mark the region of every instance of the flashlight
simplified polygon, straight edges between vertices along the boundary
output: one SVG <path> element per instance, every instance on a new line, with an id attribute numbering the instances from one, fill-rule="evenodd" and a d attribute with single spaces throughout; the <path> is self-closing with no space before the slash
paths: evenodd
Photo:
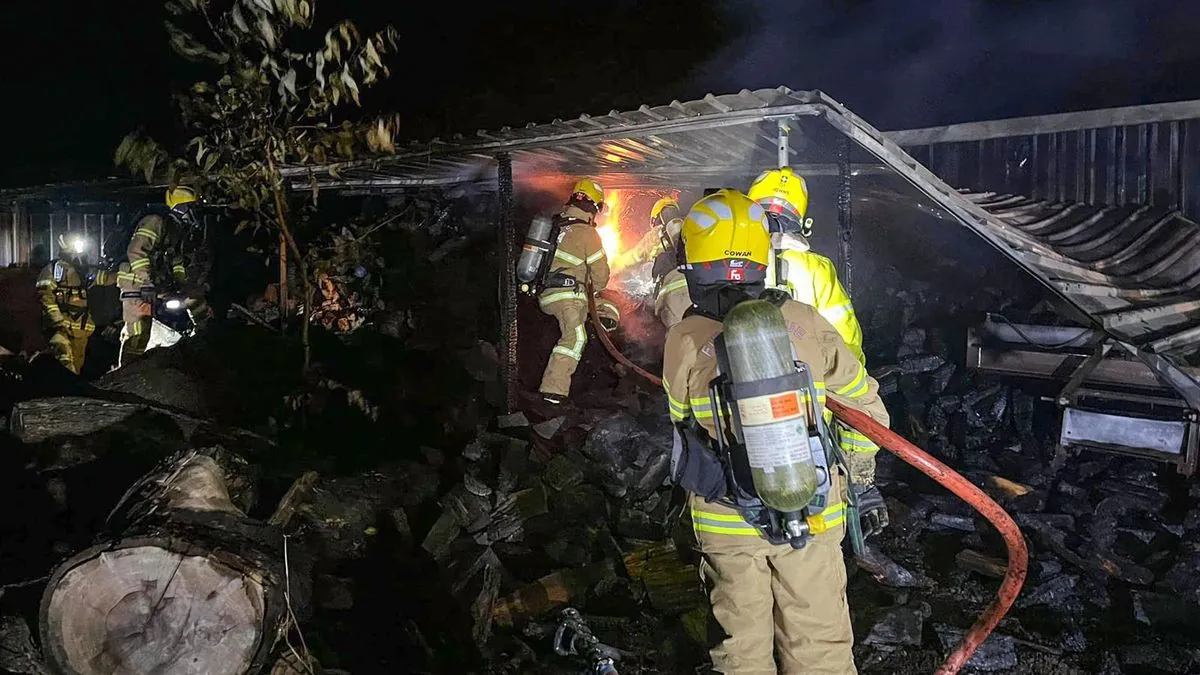
<path id="1" fill-rule="evenodd" d="M 81 236 L 73 236 L 70 241 L 70 247 L 73 252 L 77 254 L 83 254 L 87 249 L 87 240 Z"/>
<path id="2" fill-rule="evenodd" d="M 183 307 L 183 302 L 178 299 L 173 298 L 169 299 L 165 302 L 165 309 L 172 311 L 177 311 Z"/>

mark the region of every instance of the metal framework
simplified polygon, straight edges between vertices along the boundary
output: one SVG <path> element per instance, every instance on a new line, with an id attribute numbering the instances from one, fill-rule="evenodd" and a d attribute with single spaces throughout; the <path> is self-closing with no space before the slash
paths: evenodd
<path id="1" fill-rule="evenodd" d="M 1058 133 L 1106 124 L 1146 123 L 1169 116 L 1168 124 L 1200 115 L 1200 102 L 1092 113 L 1071 119 L 1059 116 L 962 127 L 883 134 L 825 94 L 782 88 L 750 91 L 634 110 L 477 134 L 473 140 L 459 137 L 412 146 L 384 159 L 286 171 L 299 187 L 313 180 L 330 187 L 380 188 L 495 180 L 497 153 L 507 153 L 517 181 L 539 176 L 599 175 L 609 184 L 623 180 L 697 187 L 719 179 L 745 181 L 762 169 L 779 165 L 781 120 L 788 124 L 786 153 L 798 170 L 828 166 L 845 192 L 851 175 L 875 174 L 901 178 L 927 200 L 921 209 L 963 224 L 1041 282 L 1069 308 L 1112 339 L 1114 347 L 1138 359 L 1196 410 L 1200 410 L 1200 384 L 1184 370 L 1189 347 L 1200 330 L 1200 301 L 1193 299 L 1191 281 L 1200 284 L 1200 230 L 1174 210 L 1137 207 L 1050 204 L 1032 197 L 1011 197 L 990 193 L 962 193 L 902 149 L 897 143 L 938 143 L 972 136 L 988 140 L 1015 131 Z M 841 257 L 849 258 L 851 214 L 846 208 L 843 217 Z"/>

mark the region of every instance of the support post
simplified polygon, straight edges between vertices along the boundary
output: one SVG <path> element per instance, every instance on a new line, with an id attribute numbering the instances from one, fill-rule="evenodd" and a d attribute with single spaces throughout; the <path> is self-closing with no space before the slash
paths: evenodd
<path id="1" fill-rule="evenodd" d="M 513 209 L 513 182 L 511 157 L 507 152 L 496 155 L 497 163 L 498 193 L 500 214 L 499 243 L 502 252 L 500 273 L 501 373 L 506 389 L 506 411 L 511 414 L 517 407 L 518 373 L 517 360 L 518 336 L 517 309 L 517 283 L 515 273 L 516 236 Z"/>
<path id="2" fill-rule="evenodd" d="M 850 137 L 844 137 L 839 144 L 837 156 L 839 177 L 839 186 L 837 202 L 838 210 L 838 272 L 840 279 L 848 294 L 853 296 L 852 273 L 852 239 L 853 231 L 851 189 L 851 170 L 850 161 L 851 141 Z"/>
<path id="3" fill-rule="evenodd" d="M 789 135 L 790 128 L 787 119 L 781 119 L 777 121 L 778 129 L 778 168 L 783 168 L 789 166 L 790 162 L 789 143 Z"/>
<path id="4" fill-rule="evenodd" d="M 19 230 L 24 227 L 24 217 L 22 211 L 22 203 L 18 200 L 13 200 L 12 207 L 11 250 L 11 258 L 10 263 L 26 263 L 30 262 L 28 252 L 22 251 L 20 245 L 22 239 L 19 234 Z"/>
<path id="5" fill-rule="evenodd" d="M 287 319 L 289 315 L 288 260 L 287 242 L 284 236 L 281 232 L 279 239 L 279 291 L 278 296 L 280 313 L 281 329 L 285 328 Z"/>

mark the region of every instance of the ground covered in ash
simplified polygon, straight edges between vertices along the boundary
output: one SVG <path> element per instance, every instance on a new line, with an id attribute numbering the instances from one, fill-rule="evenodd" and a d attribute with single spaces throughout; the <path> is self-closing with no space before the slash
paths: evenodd
<path id="1" fill-rule="evenodd" d="M 378 254 L 398 276 L 385 278 L 380 303 L 361 326 L 344 335 L 315 330 L 313 372 L 301 377 L 297 339 L 234 321 L 93 382 L 79 382 L 43 358 L 6 357 L 2 403 L 71 395 L 120 399 L 141 395 L 176 412 L 214 420 L 223 440 L 251 458 L 257 483 L 254 516 L 266 518 L 292 482 L 306 470 L 320 475 L 287 528 L 298 602 L 293 644 L 304 644 L 324 673 L 583 673 L 586 658 L 554 654 L 553 641 L 563 610 L 574 607 L 627 673 L 693 673 L 703 668 L 712 630 L 688 527 L 665 480 L 671 433 L 663 393 L 613 363 L 594 339 L 587 348 L 571 405 L 550 410 L 527 393 L 507 416 L 496 335 L 496 257 L 490 211 L 457 209 L 449 225 L 434 201 L 420 221 L 442 229 L 391 230 Z M 896 430 L 951 465 L 998 499 L 1021 525 L 1031 549 L 1030 577 L 1015 608 L 967 667 L 974 672 L 1147 674 L 1200 672 L 1200 545 L 1200 489 L 1145 460 L 1093 455 L 1056 459 L 1057 417 L 1041 397 L 1054 391 L 980 376 L 964 368 L 965 328 L 991 310 L 1016 320 L 1052 320 L 1038 292 L 998 260 L 984 270 L 932 263 L 906 264 L 876 254 L 855 283 L 871 372 L 880 382 Z M 1003 544 L 990 526 L 947 492 L 883 452 L 879 480 L 893 521 L 862 562 L 847 554 L 857 660 L 862 673 L 931 673 L 996 592 L 1005 564 Z M 0 672 L 42 673 L 36 609 L 49 570 L 104 531 L 104 516 L 131 482 L 162 458 L 190 443 L 162 416 L 148 413 L 82 436 L 53 435 L 23 444 L 11 433 L 0 439 Z M 522 301 L 519 385 L 532 393 L 554 336 L 552 320 Z M 656 340 L 643 323 L 617 342 L 653 372 Z M 279 665 L 274 672 L 310 672 L 304 667 Z M 460 255 L 435 257 L 449 246 Z"/>

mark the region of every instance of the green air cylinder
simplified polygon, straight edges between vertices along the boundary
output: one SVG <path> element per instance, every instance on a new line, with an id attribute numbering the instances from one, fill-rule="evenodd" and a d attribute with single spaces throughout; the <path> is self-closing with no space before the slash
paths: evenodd
<path id="1" fill-rule="evenodd" d="M 736 395 L 736 411 L 754 485 L 759 497 L 767 507 L 785 513 L 799 512 L 808 506 L 817 490 L 819 480 L 809 443 L 807 397 L 813 393 L 797 388 L 796 369 L 790 337 L 782 312 L 775 304 L 761 300 L 748 300 L 733 307 L 725 318 L 723 332 L 734 391 L 752 389 L 753 395 Z"/>

